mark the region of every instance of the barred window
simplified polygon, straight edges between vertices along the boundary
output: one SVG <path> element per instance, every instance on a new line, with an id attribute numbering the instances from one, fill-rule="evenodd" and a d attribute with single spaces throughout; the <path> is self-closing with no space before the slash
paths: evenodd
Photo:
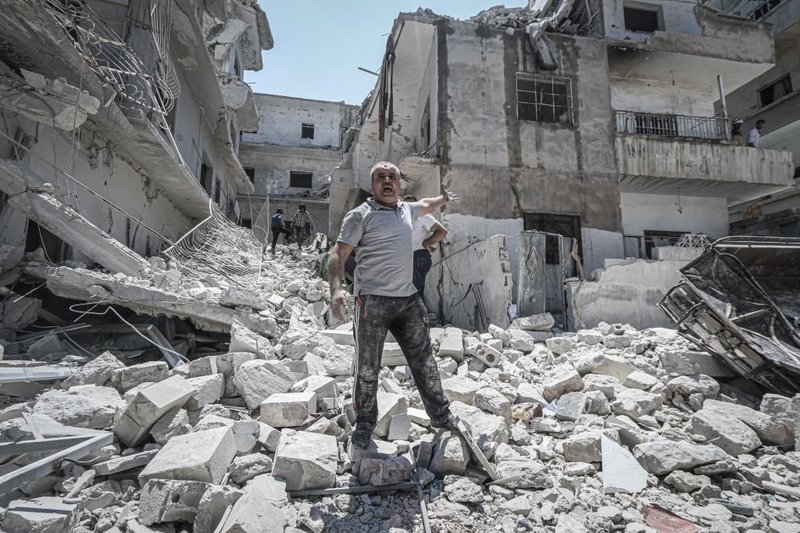
<path id="1" fill-rule="evenodd" d="M 533 75 L 527 75 L 517 74 L 518 119 L 523 120 L 551 123 L 573 124 L 573 104 L 571 86 L 571 80 L 567 78 Z"/>

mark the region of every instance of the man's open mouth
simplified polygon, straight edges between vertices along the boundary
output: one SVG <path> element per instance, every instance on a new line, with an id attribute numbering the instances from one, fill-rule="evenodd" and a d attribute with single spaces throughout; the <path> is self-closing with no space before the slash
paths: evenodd
<path id="1" fill-rule="evenodd" d="M 394 192 L 392 188 L 390 187 L 384 187 L 383 189 L 383 193 L 386 194 L 391 194 Z"/>

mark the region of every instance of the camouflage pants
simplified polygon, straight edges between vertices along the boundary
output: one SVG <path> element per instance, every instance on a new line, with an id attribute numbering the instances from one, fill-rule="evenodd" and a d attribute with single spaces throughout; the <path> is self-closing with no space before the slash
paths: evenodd
<path id="1" fill-rule="evenodd" d="M 357 416 L 357 425 L 375 426 L 378 414 L 377 401 L 378 380 L 384 343 L 389 330 L 399 345 L 410 368 L 425 408 L 433 423 L 446 421 L 449 414 L 449 403 L 444 395 L 437 365 L 433 357 L 429 331 L 428 314 L 420 296 L 416 294 L 406 297 L 392 297 L 372 295 L 362 295 L 356 298 L 354 314 L 354 332 L 356 344 L 355 384 L 353 394 L 353 403 Z"/>

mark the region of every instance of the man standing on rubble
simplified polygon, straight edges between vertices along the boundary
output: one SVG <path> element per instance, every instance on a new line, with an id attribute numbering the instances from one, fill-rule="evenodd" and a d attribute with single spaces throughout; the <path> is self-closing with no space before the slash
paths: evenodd
<path id="1" fill-rule="evenodd" d="M 374 165 L 370 173 L 373 196 L 345 216 L 337 242 L 331 251 L 328 268 L 332 313 L 342 321 L 346 297 L 342 287 L 345 263 L 355 248 L 357 260 L 354 284 L 355 305 L 354 312 L 354 332 L 356 343 L 355 381 L 353 393 L 353 404 L 356 411 L 356 427 L 351 438 L 352 445 L 363 450 L 368 446 L 377 418 L 377 389 L 381 358 L 387 331 L 391 331 L 404 353 L 432 426 L 451 428 L 449 401 L 444 396 L 437 365 L 432 354 L 427 310 L 413 283 L 413 248 L 412 227 L 415 220 L 458 198 L 442 188 L 442 195 L 412 203 L 400 201 L 400 170 L 390 162 L 380 162 Z"/>

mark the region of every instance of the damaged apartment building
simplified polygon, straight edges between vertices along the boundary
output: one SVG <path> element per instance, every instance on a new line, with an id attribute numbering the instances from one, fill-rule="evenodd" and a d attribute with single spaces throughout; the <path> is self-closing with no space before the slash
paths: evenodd
<path id="1" fill-rule="evenodd" d="M 539 0 L 524 8 L 493 7 L 464 22 L 423 10 L 399 15 L 392 28 L 377 88 L 366 107 L 358 138 L 332 178 L 330 226 L 334 232 L 359 189 L 369 190 L 369 168 L 376 160 L 387 159 L 400 164 L 406 190 L 420 197 L 436 195 L 442 185 L 460 195 L 461 203 L 447 205 L 441 216 L 450 233 L 436 255 L 425 293 L 428 305 L 445 322 L 476 329 L 509 324 L 508 309 L 513 302 L 521 316 L 543 311 L 566 313 L 565 328 L 591 327 L 607 316 L 636 326 L 669 324 L 654 304 L 678 279 L 678 268 L 698 252 L 668 245 L 681 244 L 694 249 L 729 233 L 728 206 L 742 199 L 776 191 L 792 184 L 793 164 L 790 152 L 737 146 L 732 140 L 728 116 L 714 111 L 721 94 L 729 94 L 774 67 L 775 47 L 770 24 L 730 16 L 695 1 L 630 2 L 623 0 L 554 3 Z M 603 267 L 598 283 L 578 280 L 563 288 L 564 279 L 584 277 Z"/>
<path id="2" fill-rule="evenodd" d="M 212 212 L 234 220 L 241 215 L 236 196 L 254 189 L 237 156 L 240 131 L 256 131 L 254 97 L 243 77 L 243 71 L 262 69 L 261 51 L 272 48 L 272 37 L 265 12 L 252 0 L 24 0 L 6 3 L 0 13 L 0 116 L 0 268 L 9 272 L 25 252 L 37 251 L 50 261 L 73 260 L 134 276 L 148 263 L 143 258 L 158 254 Z"/>
<path id="3" fill-rule="evenodd" d="M 255 98 L 258 111 L 258 130 L 247 133 L 243 132 L 239 155 L 246 172 L 252 181 L 255 189 L 252 193 L 240 195 L 243 223 L 249 227 L 263 213 L 273 213 L 281 207 L 290 218 L 301 204 L 306 206 L 313 219 L 315 232 L 328 233 L 328 201 L 331 171 L 340 163 L 342 152 L 347 150 L 348 130 L 355 123 L 360 107 L 344 103 L 256 93 Z"/>

